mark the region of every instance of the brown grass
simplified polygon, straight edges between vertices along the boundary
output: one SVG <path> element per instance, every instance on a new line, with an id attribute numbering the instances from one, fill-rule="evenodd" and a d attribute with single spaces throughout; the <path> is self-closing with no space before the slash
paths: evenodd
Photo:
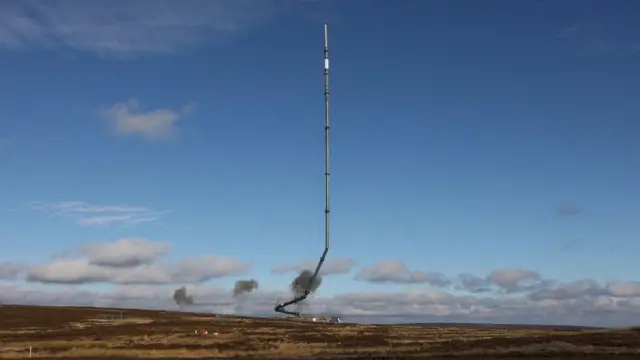
<path id="1" fill-rule="evenodd" d="M 279 319 L 219 317 L 196 314 L 134 310 L 122 310 L 123 319 L 105 320 L 102 315 L 115 311 L 110 309 L 5 306 L 0 309 L 0 358 L 26 358 L 31 345 L 34 358 L 81 359 L 161 359 L 174 358 L 209 359 L 358 359 L 427 358 L 434 359 L 455 357 L 471 359 L 486 358 L 519 359 L 549 358 L 564 359 L 571 356 L 593 359 L 605 358 L 616 355 L 616 359 L 629 358 L 640 358 L 640 331 L 556 331 L 540 329 L 458 328 L 432 328 L 416 326 L 329 324 Z M 202 329 L 208 330 L 209 336 L 199 336 L 193 332 Z"/>

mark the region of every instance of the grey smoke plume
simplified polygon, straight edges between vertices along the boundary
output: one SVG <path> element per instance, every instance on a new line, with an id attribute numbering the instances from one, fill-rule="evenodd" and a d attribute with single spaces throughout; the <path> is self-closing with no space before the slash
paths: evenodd
<path id="1" fill-rule="evenodd" d="M 253 279 L 248 279 L 250 280 L 240 280 L 236 281 L 233 291 L 234 296 L 238 296 L 245 293 L 249 293 L 255 290 L 257 290 L 259 285 L 257 281 Z"/>
<path id="2" fill-rule="evenodd" d="M 318 289 L 322 282 L 322 278 L 318 275 L 314 280 L 312 284 L 311 281 L 313 274 L 310 270 L 304 270 L 295 278 L 291 284 L 291 290 L 298 296 L 303 294 L 306 288 L 310 286 L 311 293 L 315 292 Z"/>
<path id="3" fill-rule="evenodd" d="M 186 289 L 184 286 L 174 291 L 173 299 L 175 300 L 176 304 L 180 306 L 181 307 L 188 305 L 193 305 L 194 301 L 192 296 L 188 296 L 187 293 Z"/>

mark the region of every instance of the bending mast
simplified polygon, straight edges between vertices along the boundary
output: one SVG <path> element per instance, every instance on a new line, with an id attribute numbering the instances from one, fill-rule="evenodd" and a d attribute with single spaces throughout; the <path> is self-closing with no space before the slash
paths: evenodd
<path id="1" fill-rule="evenodd" d="M 303 293 L 288 302 L 276 305 L 275 311 L 286 314 L 300 316 L 299 312 L 285 310 L 287 306 L 296 304 L 305 300 L 311 292 L 311 287 L 318 276 L 320 270 L 324 262 L 330 246 L 330 128 L 329 105 L 329 62 L 328 39 L 328 27 L 326 23 L 324 26 L 324 78 L 325 124 L 324 128 L 325 140 L 325 249 L 312 276 Z"/>

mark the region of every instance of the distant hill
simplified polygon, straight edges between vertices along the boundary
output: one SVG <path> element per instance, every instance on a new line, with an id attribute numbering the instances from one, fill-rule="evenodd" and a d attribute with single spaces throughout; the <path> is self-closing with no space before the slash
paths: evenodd
<path id="1" fill-rule="evenodd" d="M 542 330 L 565 331 L 588 330 L 601 330 L 606 328 L 600 327 L 577 326 L 569 325 L 543 325 L 521 324 L 498 324 L 476 323 L 407 323 L 405 324 L 396 324 L 399 325 L 418 326 L 432 328 L 455 328 L 478 329 L 484 329 L 489 328 L 496 329 L 519 330 Z"/>
<path id="2" fill-rule="evenodd" d="M 390 321 L 378 322 L 374 320 L 384 319 L 388 316 L 367 316 L 363 317 L 359 316 L 350 316 L 336 316 L 341 319 L 343 323 L 362 324 L 392 325 L 397 326 L 415 326 L 427 328 L 449 328 L 472 329 L 494 329 L 517 330 L 539 330 L 562 331 L 599 330 L 608 329 L 604 327 L 584 326 L 570 325 L 508 324 L 478 323 L 452 322 L 432 322 L 428 321 L 411 323 L 407 323 L 400 321 Z M 148 314 L 182 314 L 212 316 L 218 316 L 241 319 L 257 319 L 261 318 L 266 319 L 281 318 L 282 316 L 267 315 L 257 316 L 249 316 L 227 315 L 207 313 L 198 311 L 182 311 L 139 309 L 113 308 L 100 308 L 88 306 L 72 306 L 68 307 L 48 306 L 10 305 L 4 303 L 4 310 L 9 311 L 12 309 L 31 309 L 31 311 L 45 311 L 48 309 L 54 310 L 71 309 L 94 311 L 111 312 L 118 314 L 124 311 L 143 315 Z"/>

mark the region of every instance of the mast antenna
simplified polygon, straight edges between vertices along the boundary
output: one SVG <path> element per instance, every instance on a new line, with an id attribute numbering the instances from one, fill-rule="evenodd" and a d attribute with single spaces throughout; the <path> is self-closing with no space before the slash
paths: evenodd
<path id="1" fill-rule="evenodd" d="M 287 306 L 296 304 L 305 300 L 311 292 L 312 285 L 318 276 L 330 247 L 330 155 L 330 127 L 329 104 L 329 61 L 328 38 L 328 25 L 324 24 L 324 119 L 325 155 L 325 240 L 325 248 L 320 258 L 316 268 L 307 285 L 303 293 L 291 300 L 281 304 L 276 305 L 274 311 L 282 313 L 292 315 L 299 317 L 300 313 L 296 311 L 290 311 L 285 309 Z"/>

